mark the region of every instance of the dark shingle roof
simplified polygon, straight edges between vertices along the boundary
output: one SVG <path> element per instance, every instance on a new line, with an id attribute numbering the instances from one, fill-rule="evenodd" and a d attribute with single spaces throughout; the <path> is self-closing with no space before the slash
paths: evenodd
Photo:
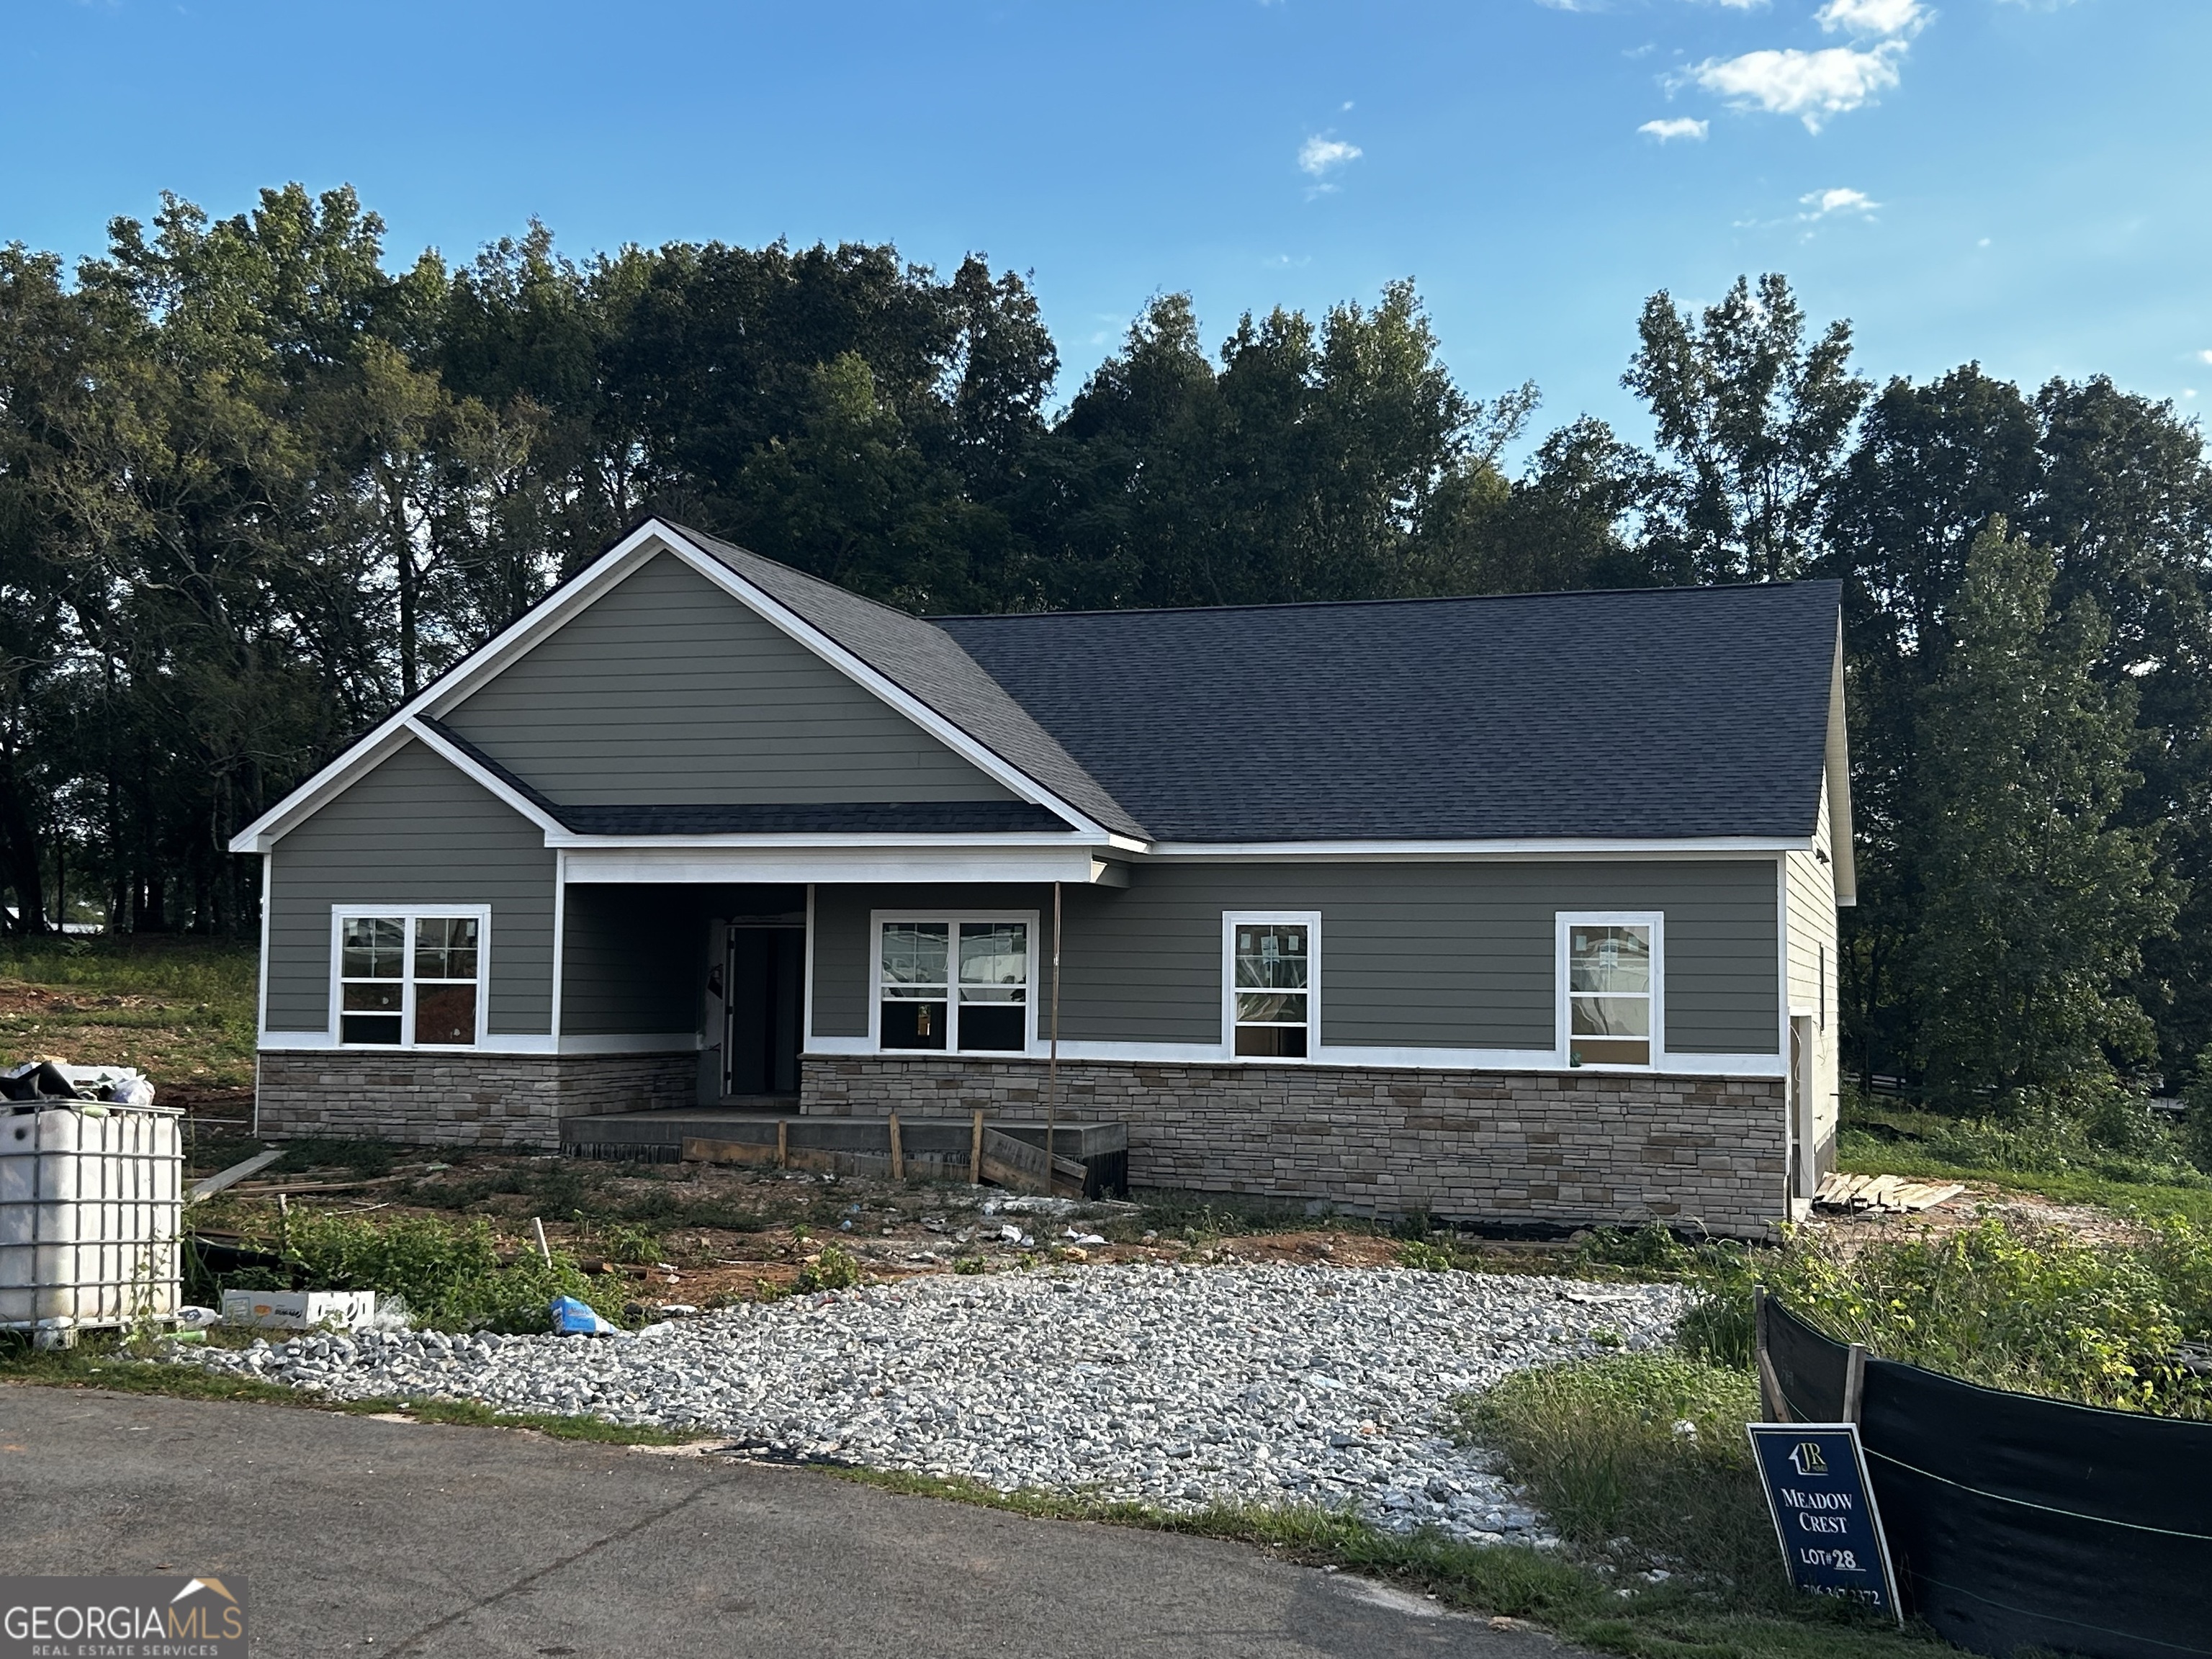
<path id="1" fill-rule="evenodd" d="M 884 606 L 784 565 L 671 521 L 664 521 L 702 551 L 762 590 L 1079 811 L 1116 832 L 1144 839 L 1146 829 L 948 635 L 927 621 Z"/>
<path id="2" fill-rule="evenodd" d="M 1159 840 L 1193 842 L 1377 839 L 1796 837 L 1811 835 L 1819 806 L 1840 594 L 1835 582 L 1200 610 L 1015 615 L 939 619 L 939 625 Z"/>

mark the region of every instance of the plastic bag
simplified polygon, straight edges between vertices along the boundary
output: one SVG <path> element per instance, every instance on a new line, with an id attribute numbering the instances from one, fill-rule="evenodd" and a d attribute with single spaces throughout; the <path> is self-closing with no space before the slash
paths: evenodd
<path id="1" fill-rule="evenodd" d="M 551 1326 L 555 1333 L 562 1334 L 613 1334 L 618 1328 L 606 1321 L 586 1304 L 574 1297 L 562 1296 L 554 1298 L 550 1305 Z"/>
<path id="2" fill-rule="evenodd" d="M 222 1323 L 222 1315 L 216 1309 L 193 1304 L 187 1304 L 176 1309 L 173 1317 L 179 1330 L 204 1330 Z"/>

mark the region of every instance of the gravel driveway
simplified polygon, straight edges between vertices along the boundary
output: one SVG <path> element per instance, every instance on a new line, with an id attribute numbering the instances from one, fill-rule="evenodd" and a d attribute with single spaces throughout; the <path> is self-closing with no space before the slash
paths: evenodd
<path id="1" fill-rule="evenodd" d="M 757 1456 L 829 1460 L 1187 1507 L 1219 1499 L 1346 1504 L 1394 1529 L 1431 1524 L 1474 1540 L 1545 1540 L 1543 1525 L 1474 1454 L 1442 1437 L 1438 1419 L 1452 1397 L 1521 1368 L 1620 1347 L 1644 1349 L 1667 1341 L 1681 1303 L 1677 1286 L 1600 1285 L 1545 1277 L 1305 1267 L 1116 1267 L 949 1276 L 743 1306 L 613 1338 L 382 1335 L 302 1338 L 276 1347 L 179 1350 L 179 1357 L 350 1398 L 441 1395 L 514 1411 L 590 1413 L 624 1424 L 699 1427 Z"/>

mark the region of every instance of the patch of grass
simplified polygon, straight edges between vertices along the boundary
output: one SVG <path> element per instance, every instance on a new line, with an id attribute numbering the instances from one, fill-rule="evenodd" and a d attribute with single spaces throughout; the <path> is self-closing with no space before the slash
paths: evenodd
<path id="1" fill-rule="evenodd" d="M 1133 1194 L 1141 1207 L 1134 1216 L 1116 1216 L 1098 1229 L 1114 1242 L 1134 1242 L 1148 1231 L 1201 1248 L 1224 1238 L 1307 1231 L 1322 1224 L 1340 1231 L 1371 1231 L 1371 1224 L 1332 1216 L 1316 1218 L 1302 1207 L 1241 1195 L 1170 1189 L 1146 1189 Z"/>
<path id="2" fill-rule="evenodd" d="M 258 986 L 258 947 L 252 942 L 178 936 L 137 934 L 107 937 L 70 936 L 0 940 L 0 977 L 41 985 L 73 987 L 100 995 L 133 995 L 251 1013 Z"/>
<path id="3" fill-rule="evenodd" d="M 2136 1214 L 2179 1214 L 2200 1224 L 2212 1224 L 2212 1178 L 2191 1163 L 2185 1138 L 2152 1121 L 2147 1112 L 2114 1101 L 2087 1118 L 2027 1117 L 2017 1121 L 1966 1119 L 1916 1109 L 1907 1103 L 1848 1096 L 1838 1139 L 1838 1167 L 1847 1172 L 1985 1182 L 2069 1203 L 2091 1205 Z"/>
<path id="4" fill-rule="evenodd" d="M 1593 1553 L 1625 1536 L 1644 1559 L 1747 1585 L 1775 1577 L 1777 1547 L 1743 1428 L 1758 1415 L 1757 1389 L 1750 1372 L 1707 1364 L 1680 1354 L 1620 1354 L 1516 1373 L 1480 1395 L 1455 1402 L 1464 1437 L 1497 1450 L 1563 1537 Z"/>
<path id="5" fill-rule="evenodd" d="M 272 1405 L 365 1415 L 403 1413 L 425 1423 L 529 1430 L 560 1439 L 617 1444 L 680 1444 L 699 1438 L 696 1431 L 617 1425 L 598 1418 L 501 1413 L 471 1402 L 430 1399 L 337 1400 L 275 1382 L 216 1374 L 195 1365 L 136 1360 L 112 1346 L 88 1345 L 73 1350 L 37 1352 L 24 1346 L 0 1351 L 0 1382 Z"/>
<path id="6" fill-rule="evenodd" d="M 0 1012 L 0 1063 L 12 1064 L 33 1054 L 56 1053 L 78 1062 L 135 1066 L 160 1085 L 234 1088 L 252 1082 L 257 957 L 253 945 L 240 942 L 139 935 L 112 939 L 71 937 L 0 941 L 0 980 L 66 990 L 71 1007 Z"/>
<path id="7" fill-rule="evenodd" d="M 1758 1605 L 1681 1582 L 1637 1586 L 1624 1598 L 1610 1576 L 1560 1554 L 1512 1546 L 1472 1547 L 1431 1532 L 1404 1535 L 1384 1532 L 1344 1511 L 1305 1505 L 1216 1504 L 1188 1514 L 1093 1497 L 1026 1491 L 1003 1492 L 976 1482 L 903 1473 L 832 1468 L 834 1476 L 894 1492 L 969 1503 L 1042 1519 L 1083 1520 L 1249 1544 L 1304 1565 L 1337 1567 L 1389 1582 L 1460 1608 L 1534 1623 L 1592 1648 L 1639 1659 L 1923 1659 L 1942 1646 L 1930 1637 L 1902 1634 L 1854 1607 L 1782 1590 L 1771 1604 Z M 1783 1577 L 1769 1528 L 1768 1577 Z"/>

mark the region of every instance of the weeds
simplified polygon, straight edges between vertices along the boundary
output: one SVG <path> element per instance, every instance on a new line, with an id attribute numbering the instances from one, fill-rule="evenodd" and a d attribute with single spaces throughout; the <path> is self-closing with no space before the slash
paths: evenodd
<path id="1" fill-rule="evenodd" d="M 2191 1375 L 2178 1359 L 2179 1343 L 2212 1337 L 2212 1233 L 2176 1218 L 2150 1224 L 2148 1240 L 2137 1245 L 2087 1244 L 2062 1231 L 1990 1217 L 1954 1234 L 1866 1246 L 1848 1258 L 1820 1239 L 1798 1233 L 1775 1252 L 1713 1249 L 1690 1276 L 1697 1293 L 1677 1332 L 1685 1346 L 1705 1359 L 1726 1364 L 1747 1365 L 1752 1352 L 1752 1286 L 1758 1282 L 1837 1340 L 1862 1343 L 1875 1353 L 1981 1383 L 2109 1407 L 2198 1418 L 2212 1415 L 2212 1380 Z"/>
<path id="2" fill-rule="evenodd" d="M 800 1293 L 848 1289 L 862 1284 L 864 1276 L 858 1257 L 835 1243 L 825 1244 L 816 1257 L 801 1267 L 794 1287 Z"/>
<path id="3" fill-rule="evenodd" d="M 1618 1354 L 1514 1374 L 1482 1395 L 1455 1404 L 1464 1437 L 1497 1449 L 1563 1537 L 1595 1552 L 1625 1535 L 1649 1559 L 1746 1583 L 1774 1577 L 1774 1541 L 1743 1429 L 1757 1414 L 1756 1389 L 1749 1373 L 1674 1355 Z"/>
<path id="4" fill-rule="evenodd" d="M 245 1247 L 278 1254 L 292 1285 L 306 1290 L 368 1290 L 404 1298 L 416 1325 L 444 1329 L 489 1329 L 508 1334 L 545 1330 L 551 1299 L 564 1294 L 587 1302 L 611 1319 L 620 1312 L 621 1292 L 583 1274 L 571 1255 L 556 1249 L 549 1264 L 533 1251 L 520 1252 L 504 1266 L 490 1225 L 481 1218 L 459 1225 L 433 1217 L 409 1217 L 379 1224 L 362 1216 L 302 1210 L 283 1222 L 257 1217 L 243 1237 Z"/>

